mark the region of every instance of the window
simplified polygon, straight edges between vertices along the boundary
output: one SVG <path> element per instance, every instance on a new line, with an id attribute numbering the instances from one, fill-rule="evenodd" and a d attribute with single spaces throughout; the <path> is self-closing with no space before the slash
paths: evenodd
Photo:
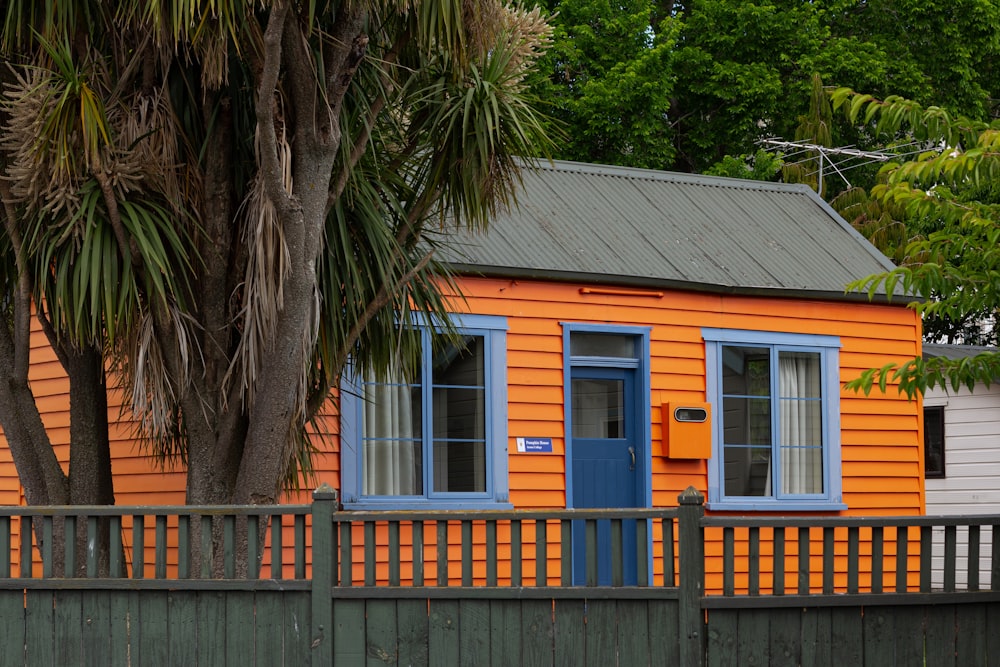
<path id="1" fill-rule="evenodd" d="M 705 329 L 708 398 L 713 402 L 713 456 L 709 464 L 709 501 L 711 508 L 739 510 L 815 510 L 843 508 L 841 493 L 839 406 L 839 339 L 835 337 L 734 330 Z"/>
<path id="2" fill-rule="evenodd" d="M 430 329 L 423 328 L 420 367 L 408 375 L 401 371 L 390 372 L 387 380 L 353 377 L 342 386 L 342 420 L 341 435 L 342 491 L 345 507 L 493 507 L 508 501 L 506 411 L 506 319 L 501 317 L 468 316 L 457 319 L 459 339 L 432 348 Z"/>
<path id="3" fill-rule="evenodd" d="M 925 478 L 938 478 L 945 477 L 945 423 L 944 406 L 926 406 L 924 410 L 924 437 L 925 459 Z"/>

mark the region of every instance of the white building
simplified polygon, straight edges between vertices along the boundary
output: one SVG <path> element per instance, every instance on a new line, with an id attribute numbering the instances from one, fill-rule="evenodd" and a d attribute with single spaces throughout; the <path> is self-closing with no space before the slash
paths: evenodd
<path id="1" fill-rule="evenodd" d="M 924 423 L 926 511 L 928 515 L 1000 515 L 1000 384 L 992 384 L 988 387 L 979 382 L 971 392 L 964 386 L 957 390 L 937 388 L 927 391 L 924 397 Z M 982 347 L 927 344 L 924 348 L 924 357 L 964 358 L 996 349 Z M 934 586 L 943 585 L 940 572 L 944 555 L 944 530 L 935 529 L 933 560 L 935 565 Z M 958 563 L 965 563 L 968 557 L 968 532 L 961 528 L 956 535 Z M 980 556 L 980 587 L 989 586 L 991 565 L 988 558 Z M 985 526 L 980 535 L 981 553 L 988 553 L 993 531 Z M 957 586 L 965 587 L 964 567 L 960 565 Z"/>

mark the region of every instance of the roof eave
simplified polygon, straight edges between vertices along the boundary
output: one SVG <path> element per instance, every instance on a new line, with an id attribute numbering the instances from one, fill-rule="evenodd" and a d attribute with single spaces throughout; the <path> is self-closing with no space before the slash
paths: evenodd
<path id="1" fill-rule="evenodd" d="M 594 285 L 604 285 L 657 290 L 664 289 L 727 295 L 758 296 L 777 298 L 792 298 L 862 303 L 876 303 L 904 307 L 916 299 L 896 295 L 890 299 L 883 293 L 876 293 L 872 299 L 864 292 L 832 291 L 762 286 L 742 286 L 704 283 L 635 276 L 615 276 L 592 273 L 549 270 L 533 268 L 488 266 L 456 263 L 449 263 L 448 268 L 453 274 L 491 278 L 525 279 Z"/>

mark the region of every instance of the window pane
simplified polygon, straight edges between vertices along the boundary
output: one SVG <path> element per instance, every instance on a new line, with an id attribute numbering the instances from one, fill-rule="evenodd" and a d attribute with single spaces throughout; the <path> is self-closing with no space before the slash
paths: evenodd
<path id="1" fill-rule="evenodd" d="M 780 472 L 781 476 L 781 490 L 783 494 L 816 494 L 823 493 L 823 459 L 821 447 L 782 447 Z"/>
<path id="2" fill-rule="evenodd" d="M 820 355 L 816 353 L 783 352 L 779 352 L 779 391 L 782 398 L 779 403 L 781 482 L 781 491 L 785 494 L 823 494 L 823 461 L 822 450 L 823 438 Z"/>
<path id="3" fill-rule="evenodd" d="M 781 351 L 779 355 L 779 392 L 781 397 L 796 398 L 821 398 L 821 371 L 820 354 L 813 352 L 791 352 Z"/>
<path id="4" fill-rule="evenodd" d="M 431 413 L 431 425 L 434 438 L 431 468 L 432 487 L 435 492 L 486 492 L 486 443 L 485 339 L 481 336 L 466 336 L 457 344 L 450 345 L 434 355 L 432 376 L 433 386 Z"/>
<path id="5" fill-rule="evenodd" d="M 612 334 L 571 332 L 570 337 L 570 352 L 572 356 L 610 357 L 623 358 L 636 358 L 635 337 Z"/>
<path id="6" fill-rule="evenodd" d="M 722 346 L 723 366 L 722 390 L 724 395 L 769 396 L 771 392 L 770 383 L 770 353 L 768 349 L 730 346 Z"/>
<path id="7" fill-rule="evenodd" d="M 724 446 L 725 496 L 771 496 L 771 447 L 758 447 Z"/>
<path id="8" fill-rule="evenodd" d="M 822 446 L 822 403 L 818 400 L 796 400 L 784 399 L 779 402 L 780 426 L 780 444 L 796 446 Z"/>
<path id="9" fill-rule="evenodd" d="M 945 477 L 944 418 L 944 408 L 940 406 L 924 407 L 924 434 L 925 456 L 925 477 Z"/>
<path id="10" fill-rule="evenodd" d="M 485 369 L 484 354 L 485 342 L 483 336 L 465 336 L 456 344 L 450 344 L 445 349 L 435 352 L 433 356 L 433 374 L 432 381 L 436 386 L 445 385 L 470 386 L 485 386 Z"/>
<path id="11" fill-rule="evenodd" d="M 449 387 L 435 387 L 433 391 L 433 434 L 435 439 L 483 440 L 485 436 L 485 388 Z"/>
<path id="12" fill-rule="evenodd" d="M 486 492 L 486 469 L 485 442 L 452 442 L 435 440 L 433 447 L 433 487 L 436 492 Z"/>
<path id="13" fill-rule="evenodd" d="M 771 409 L 770 400 L 766 398 L 728 398 L 723 398 L 723 440 L 725 444 L 758 445 L 770 446 L 772 441 L 771 434 Z"/>
<path id="14" fill-rule="evenodd" d="M 625 437 L 624 404 L 624 381 L 615 379 L 602 380 L 598 379 L 573 379 L 572 384 L 572 394 L 573 436 L 580 438 L 594 438 L 601 439 Z"/>
<path id="15" fill-rule="evenodd" d="M 421 391 L 419 386 L 400 382 L 388 383 L 369 382 L 363 386 L 363 398 L 362 493 L 366 495 L 420 495 L 424 494 L 423 485 Z"/>

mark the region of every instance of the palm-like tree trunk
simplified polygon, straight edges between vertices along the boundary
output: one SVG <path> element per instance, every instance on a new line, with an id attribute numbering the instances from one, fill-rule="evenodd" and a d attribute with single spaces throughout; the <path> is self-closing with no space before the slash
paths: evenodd
<path id="1" fill-rule="evenodd" d="M 113 505 L 115 501 L 113 487 L 108 421 L 107 391 L 103 355 L 100 347 L 91 345 L 67 350 L 65 356 L 68 361 L 66 369 L 70 380 L 70 430 L 72 435 L 69 466 L 69 505 Z M 97 551 L 97 570 L 100 576 L 108 576 L 110 560 L 109 518 L 103 517 L 98 520 Z M 88 550 L 86 524 L 77 524 L 74 570 L 81 576 L 85 575 Z"/>

